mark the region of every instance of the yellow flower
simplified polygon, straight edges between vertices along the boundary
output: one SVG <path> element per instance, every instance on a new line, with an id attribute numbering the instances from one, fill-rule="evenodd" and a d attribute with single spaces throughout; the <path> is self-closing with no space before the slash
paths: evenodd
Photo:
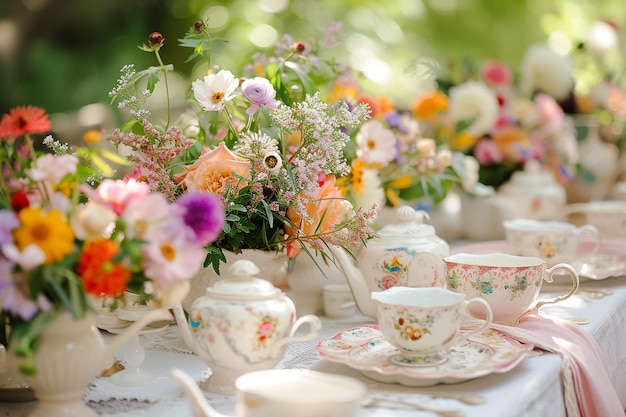
<path id="1" fill-rule="evenodd" d="M 469 148 L 476 144 L 476 139 L 465 130 L 463 130 L 454 136 L 453 140 L 452 138 L 451 148 L 455 150 L 457 149 L 461 150 Z"/>
<path id="2" fill-rule="evenodd" d="M 28 245 L 33 244 L 37 245 L 46 255 L 46 264 L 61 260 L 73 251 L 74 232 L 65 219 L 59 210 L 53 210 L 48 213 L 44 213 L 38 208 L 27 207 L 21 210 L 18 215 L 20 226 L 14 230 L 14 236 L 17 246 L 20 251 L 24 250 Z"/>
<path id="3" fill-rule="evenodd" d="M 448 106 L 448 97 L 443 93 L 439 91 L 435 91 L 419 97 L 411 106 L 411 110 L 413 111 L 415 118 L 419 120 L 431 118 L 437 115 L 438 113 L 446 110 Z"/>
<path id="4" fill-rule="evenodd" d="M 397 192 L 390 188 L 385 188 L 385 193 L 386 197 L 392 205 L 393 207 L 398 206 L 400 200 L 399 196 Z"/>
<path id="5" fill-rule="evenodd" d="M 413 181 L 411 175 L 405 175 L 394 179 L 394 180 L 389 183 L 389 186 L 396 189 L 404 189 L 410 187 Z"/>
<path id="6" fill-rule="evenodd" d="M 102 136 L 102 132 L 99 130 L 95 129 L 91 129 L 86 132 L 83 136 L 83 141 L 87 144 L 91 145 L 92 144 L 98 144 L 101 140 Z"/>

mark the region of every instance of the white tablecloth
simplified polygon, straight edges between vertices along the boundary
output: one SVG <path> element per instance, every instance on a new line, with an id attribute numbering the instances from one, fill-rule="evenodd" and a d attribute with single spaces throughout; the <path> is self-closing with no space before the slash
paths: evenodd
<path id="1" fill-rule="evenodd" d="M 456 384 L 422 388 L 419 391 L 466 391 L 480 393 L 488 400 L 482 405 L 466 405 L 456 400 L 436 398 L 408 393 L 412 388 L 390 385 L 399 393 L 374 395 L 407 400 L 434 407 L 465 410 L 468 417 L 542 417 L 565 417 L 560 378 L 561 358 L 551 353 L 527 358 L 511 371 L 501 374 L 493 374 Z M 142 342 L 146 344 L 147 352 L 144 367 L 154 373 L 158 378 L 149 385 L 138 387 L 120 387 L 112 384 L 108 378 L 96 378 L 88 389 L 85 400 L 101 417 L 172 417 L 189 417 L 191 413 L 187 400 L 179 386 L 169 378 L 169 371 L 174 366 L 185 370 L 195 378 L 200 379 L 206 367 L 197 355 L 184 353 L 187 349 L 178 335 L 178 329 L 174 326 L 159 334 L 141 336 Z M 543 308 L 542 312 L 566 318 L 586 318 L 592 322 L 584 326 L 599 342 L 611 370 L 611 378 L 624 406 L 626 405 L 626 337 L 626 277 L 583 283 L 583 287 L 600 287 L 612 290 L 612 295 L 599 299 L 592 299 L 584 295 L 576 295 L 560 304 Z M 334 363 L 319 357 L 315 350 L 317 343 L 345 329 L 374 321 L 361 316 L 356 316 L 342 321 L 323 319 L 324 327 L 321 336 L 313 341 L 291 343 L 278 368 L 310 368 L 320 371 L 344 374 L 363 379 L 369 384 L 379 384 L 365 379 L 359 372 L 345 365 Z M 363 409 L 360 415 L 365 417 L 422 416 L 430 414 L 385 403 L 375 407 Z M 25 417 L 35 403 L 7 403 L 0 403 L 0 417 Z M 214 408 L 228 415 L 234 415 L 234 398 L 206 393 L 206 397 Z"/>

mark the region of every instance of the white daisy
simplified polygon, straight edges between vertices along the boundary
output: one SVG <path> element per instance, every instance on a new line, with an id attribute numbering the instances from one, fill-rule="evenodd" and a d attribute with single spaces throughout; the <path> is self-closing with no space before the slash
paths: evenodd
<path id="1" fill-rule="evenodd" d="M 449 109 L 451 117 L 457 120 L 474 120 L 466 130 L 472 136 L 477 138 L 491 131 L 497 120 L 499 107 L 496 95 L 493 90 L 482 83 L 474 81 L 469 81 L 451 88 L 449 94 Z"/>
<path id="2" fill-rule="evenodd" d="M 360 193 L 354 193 L 354 206 L 358 208 L 368 208 L 375 204 L 379 207 L 383 206 L 385 202 L 385 196 L 381 181 L 377 170 L 369 169 L 362 169 L 362 183 L 363 185 Z"/>
<path id="3" fill-rule="evenodd" d="M 205 76 L 203 80 L 197 80 L 192 83 L 192 87 L 195 99 L 199 102 L 206 111 L 218 111 L 222 110 L 227 102 L 237 96 L 235 90 L 239 87 L 239 82 L 230 71 L 225 70 L 221 70 L 216 74 L 210 74 Z"/>
<path id="4" fill-rule="evenodd" d="M 364 162 L 368 164 L 379 164 L 384 167 L 397 156 L 396 141 L 394 133 L 388 129 L 378 120 L 373 119 L 363 123 L 356 137 L 357 148 L 356 153 L 359 158 Z"/>

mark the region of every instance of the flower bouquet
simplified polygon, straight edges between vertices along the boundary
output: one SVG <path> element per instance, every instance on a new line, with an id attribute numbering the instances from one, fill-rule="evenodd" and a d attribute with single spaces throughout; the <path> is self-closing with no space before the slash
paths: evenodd
<path id="1" fill-rule="evenodd" d="M 470 70 L 462 76 L 456 75 L 438 83 L 441 88 L 417 98 L 412 106 L 423 133 L 432 135 L 439 142 L 448 144 L 451 150 L 459 151 L 474 157 L 479 165 L 479 183 L 496 189 L 509 180 L 513 173 L 523 169 L 527 161 L 538 161 L 543 166 L 552 171 L 559 182 L 564 184 L 572 177 L 578 157 L 574 133 L 557 99 L 567 96 L 572 81 L 561 73 L 566 70 L 560 60 L 542 48 L 531 46 L 524 60 L 519 85 L 514 84 L 512 71 L 506 64 L 494 60 L 486 61 L 479 70 Z M 546 70 L 549 62 L 555 60 L 553 67 Z"/>
<path id="2" fill-rule="evenodd" d="M 337 178 L 350 172 L 342 151 L 350 138 L 347 132 L 357 127 L 368 118 L 368 107 L 343 101 L 325 102 L 311 76 L 313 58 L 306 55 L 306 44 L 297 42 L 277 48 L 285 54 L 273 59 L 258 56 L 252 68 L 257 72 L 241 79 L 226 69 L 217 69 L 209 64 L 207 74 L 192 82 L 189 94 L 190 109 L 175 123 L 165 122 L 161 127 L 150 123 L 144 101 L 154 89 L 156 82 L 162 79 L 167 90 L 167 76 L 172 67 L 162 64 L 159 51 L 165 45 L 162 35 L 154 32 L 143 49 L 156 55 L 159 66 L 136 73 L 132 67 L 125 67 L 116 87 L 111 94 L 121 107 L 130 109 L 133 119 L 108 137 L 117 147 L 129 150 L 128 158 L 136 166 L 126 177 L 145 181 L 153 191 L 162 190 L 173 202 L 192 192 L 200 191 L 219 197 L 225 212 L 225 223 L 217 239 L 206 247 L 205 266 L 212 265 L 216 272 L 225 260 L 224 251 L 239 252 L 246 249 L 283 252 L 292 258 L 302 251 L 312 256 L 312 251 L 324 252 L 328 245 L 337 245 L 349 249 L 356 249 L 371 236 L 370 223 L 374 215 L 373 207 L 352 207 L 336 184 Z M 180 41 L 182 46 L 194 48 L 193 58 L 211 58 L 212 40 L 204 22 L 197 21 Z M 147 78 L 145 90 L 138 99 L 137 84 Z"/>
<path id="3" fill-rule="evenodd" d="M 50 124 L 44 109 L 29 106 L 15 108 L 0 120 L 0 157 L 2 175 L 0 179 L 0 307 L 3 338 L 21 360 L 21 372 L 33 375 L 37 370 L 30 360 L 40 347 L 40 338 L 49 323 L 63 313 L 69 313 L 76 321 L 94 312 L 95 304 L 100 297 L 109 297 L 119 301 L 125 291 L 133 291 L 161 306 L 176 301 L 173 296 L 184 292 L 185 283 L 202 265 L 205 254 L 203 247 L 215 240 L 221 230 L 224 214 L 218 198 L 202 193 L 189 193 L 171 204 L 162 193 L 151 193 L 147 184 L 131 180 L 126 182 L 104 177 L 100 166 L 112 172 L 108 162 L 122 162 L 123 158 L 93 146 L 74 148 L 56 141 L 49 135 L 41 142 L 45 150 L 37 150 L 33 136 L 48 132 Z"/>

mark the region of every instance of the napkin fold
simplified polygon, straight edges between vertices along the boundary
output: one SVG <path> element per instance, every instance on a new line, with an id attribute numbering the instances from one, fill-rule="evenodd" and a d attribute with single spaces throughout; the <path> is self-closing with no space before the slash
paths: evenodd
<path id="1" fill-rule="evenodd" d="M 562 359 L 561 378 L 563 386 L 567 417 L 618 417 L 626 415 L 609 376 L 606 360 L 596 340 L 587 332 L 578 325 L 556 317 L 531 315 L 515 327 L 493 324 L 492 327 L 523 343 L 533 344 L 537 348 L 560 355 Z"/>

